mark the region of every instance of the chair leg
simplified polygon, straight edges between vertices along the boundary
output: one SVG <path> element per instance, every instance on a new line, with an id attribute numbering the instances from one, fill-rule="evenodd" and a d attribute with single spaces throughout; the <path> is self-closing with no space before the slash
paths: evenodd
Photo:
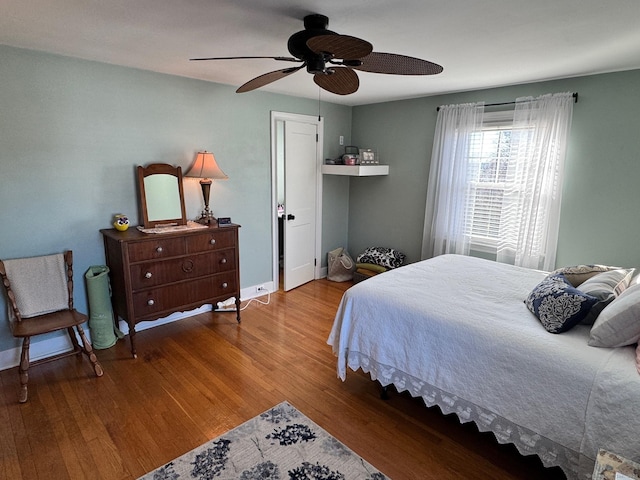
<path id="1" fill-rule="evenodd" d="M 19 375 L 21 387 L 19 392 L 18 399 L 19 403 L 25 403 L 28 398 L 28 371 L 30 363 L 29 358 L 30 341 L 30 337 L 24 337 L 23 341 L 20 364 L 19 367 Z"/>
<path id="2" fill-rule="evenodd" d="M 82 351 L 87 355 L 93 366 L 96 376 L 101 377 L 104 373 L 102 368 L 94 352 L 91 344 L 88 340 L 81 325 L 76 326 L 82 342 Z"/>
<path id="3" fill-rule="evenodd" d="M 67 330 L 70 339 L 72 343 L 73 349 L 73 350 L 77 355 L 81 355 L 82 351 L 83 350 L 79 344 L 74 330 L 73 327 L 68 327 Z"/>

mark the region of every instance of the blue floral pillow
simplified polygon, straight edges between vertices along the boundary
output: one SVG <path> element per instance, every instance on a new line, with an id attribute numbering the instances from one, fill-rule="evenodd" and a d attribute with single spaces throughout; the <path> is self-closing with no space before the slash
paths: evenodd
<path id="1" fill-rule="evenodd" d="M 528 308 L 540 321 L 546 330 L 552 333 L 562 333 L 572 328 L 585 318 L 591 309 L 599 301 L 596 297 L 582 292 L 573 287 L 563 273 L 557 273 L 548 276 L 534 288 L 525 301 Z"/>

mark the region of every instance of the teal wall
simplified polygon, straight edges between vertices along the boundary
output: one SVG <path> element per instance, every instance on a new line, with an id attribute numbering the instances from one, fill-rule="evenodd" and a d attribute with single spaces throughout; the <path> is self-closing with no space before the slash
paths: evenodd
<path id="1" fill-rule="evenodd" d="M 242 288 L 271 281 L 271 252 L 270 111 L 317 115 L 318 101 L 260 92 L 237 95 L 232 87 L 8 47 L 0 48 L 0 259 L 49 253 L 71 248 L 75 252 L 76 306 L 87 311 L 83 275 L 90 265 L 105 263 L 99 228 L 108 228 L 113 214 L 123 212 L 138 218 L 134 166 L 157 161 L 188 167 L 198 149 L 212 150 L 230 180 L 213 184 L 211 203 L 214 213 L 240 222 L 241 280 Z M 521 96 L 563 91 L 579 91 L 579 101 L 575 106 L 564 188 L 558 264 L 597 263 L 640 266 L 636 240 L 640 235 L 637 186 L 640 182 L 640 140 L 636 113 L 640 107 L 640 70 L 354 107 L 323 102 L 320 109 L 324 120 L 324 158 L 333 158 L 344 152 L 337 139 L 343 134 L 346 143 L 377 149 L 382 162 L 390 165 L 390 176 L 354 178 L 324 175 L 323 182 L 322 264 L 326 266 L 326 251 L 345 244 L 354 256 L 369 245 L 393 246 L 407 253 L 409 261 L 419 261 L 430 157 L 438 105 L 473 101 L 502 102 Z M 198 180 L 185 179 L 187 216 L 195 218 L 202 206 Z M 7 327 L 4 298 L 0 296 L 0 352 L 17 346 Z"/>
<path id="2" fill-rule="evenodd" d="M 226 181 L 213 183 L 210 205 L 217 216 L 229 216 L 240 225 L 241 283 L 242 288 L 272 281 L 270 112 L 274 110 L 291 113 L 318 115 L 318 101 L 259 92 L 237 95 L 233 87 L 8 47 L 0 47 L 0 259 L 57 252 L 69 248 L 74 250 L 76 306 L 87 312 L 83 276 L 88 266 L 105 263 L 100 228 L 110 228 L 113 214 L 122 212 L 137 220 L 138 206 L 134 174 L 135 166 L 155 162 L 164 162 L 188 168 L 198 150 L 205 149 L 213 151 L 220 166 L 230 178 Z M 346 244 L 348 191 L 332 178 L 326 181 L 323 225 L 323 253 L 336 243 Z M 350 138 L 352 108 L 323 102 L 320 111 L 325 120 L 325 157 L 337 156 L 342 150 L 337 141 L 339 134 Z M 197 216 L 203 204 L 197 179 L 185 179 L 186 208 L 189 219 Z M 0 352 L 18 346 L 8 330 L 4 296 L 0 295 Z"/>
<path id="3" fill-rule="evenodd" d="M 349 250 L 356 254 L 371 245 L 395 247 L 406 253 L 410 262 L 420 260 L 427 185 L 437 105 L 482 101 L 492 103 L 512 101 L 521 96 L 568 91 L 579 92 L 579 102 L 575 104 L 566 168 L 557 261 L 557 266 L 584 263 L 599 263 L 632 267 L 640 266 L 640 251 L 637 244 L 640 237 L 640 130 L 638 119 L 640 108 L 640 70 L 630 71 L 423 98 L 355 107 L 353 111 L 353 143 L 359 146 L 377 149 L 382 162 L 391 165 L 388 177 L 352 178 L 349 184 Z"/>

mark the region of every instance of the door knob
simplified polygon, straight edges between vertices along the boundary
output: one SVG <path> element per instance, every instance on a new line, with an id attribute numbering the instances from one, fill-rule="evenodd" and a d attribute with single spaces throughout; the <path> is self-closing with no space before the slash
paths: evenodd
<path id="1" fill-rule="evenodd" d="M 291 214 L 288 214 L 287 216 L 287 220 L 293 220 L 295 219 L 295 215 Z"/>

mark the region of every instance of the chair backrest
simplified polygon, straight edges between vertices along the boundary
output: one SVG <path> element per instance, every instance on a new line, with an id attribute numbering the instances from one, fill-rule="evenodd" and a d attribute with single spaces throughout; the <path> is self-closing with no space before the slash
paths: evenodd
<path id="1" fill-rule="evenodd" d="M 72 254 L 69 250 L 63 254 L 59 254 L 15 259 L 0 261 L 0 275 L 2 275 L 9 299 L 10 311 L 14 316 L 13 320 L 19 320 L 61 310 L 73 308 L 72 297 Z"/>

